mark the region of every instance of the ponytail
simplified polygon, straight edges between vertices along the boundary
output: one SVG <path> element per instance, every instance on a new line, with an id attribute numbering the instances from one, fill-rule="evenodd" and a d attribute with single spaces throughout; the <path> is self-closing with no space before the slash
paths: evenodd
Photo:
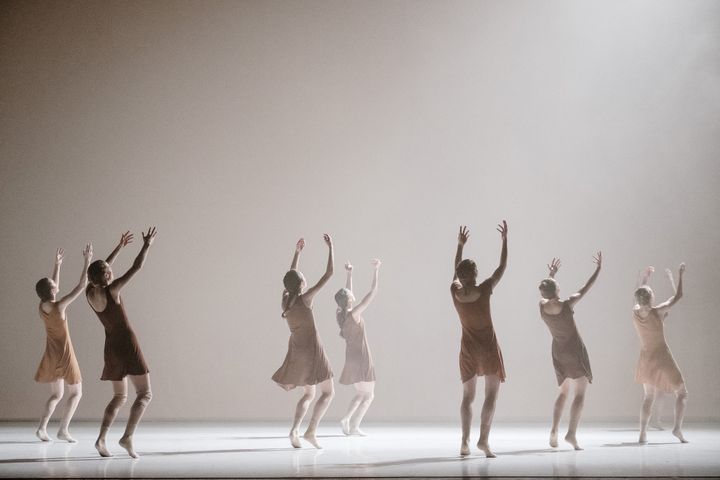
<path id="1" fill-rule="evenodd" d="M 340 337 L 345 338 L 344 334 L 342 329 L 345 322 L 346 321 L 348 312 L 347 309 L 342 308 L 338 308 L 336 311 L 336 320 L 340 329 L 339 334 Z"/>

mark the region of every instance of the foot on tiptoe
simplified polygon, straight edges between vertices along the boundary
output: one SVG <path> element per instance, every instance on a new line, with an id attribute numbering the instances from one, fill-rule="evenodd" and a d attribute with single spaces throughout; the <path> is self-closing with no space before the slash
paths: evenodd
<path id="1" fill-rule="evenodd" d="M 322 448 L 319 444 L 315 435 L 315 432 L 306 431 L 306 432 L 303 436 L 303 438 L 311 444 L 317 449 L 322 449 Z"/>
<path id="2" fill-rule="evenodd" d="M 108 451 L 106 447 L 105 440 L 103 439 L 98 439 L 95 444 L 95 447 L 99 454 L 103 457 L 111 457 L 114 455 Z"/>
<path id="3" fill-rule="evenodd" d="M 639 444 L 647 444 L 647 436 L 645 432 L 644 432 L 640 434 L 638 441 Z"/>
<path id="4" fill-rule="evenodd" d="M 551 431 L 549 441 L 550 446 L 553 448 L 557 448 L 558 446 L 558 436 L 557 431 Z"/>
<path id="5" fill-rule="evenodd" d="M 460 455 L 463 456 L 467 456 L 471 454 L 470 449 L 467 441 L 461 443 Z"/>
<path id="6" fill-rule="evenodd" d="M 340 423 L 341 425 L 342 432 L 346 435 L 350 435 L 349 419 L 341 419 Z"/>
<path id="7" fill-rule="evenodd" d="M 681 428 L 674 428 L 672 432 L 673 435 L 677 437 L 680 441 L 682 443 L 689 443 L 689 441 L 685 439 L 681 430 L 679 429 Z"/>
<path id="8" fill-rule="evenodd" d="M 368 435 L 358 427 L 354 427 L 353 429 L 352 427 L 349 433 L 349 434 L 355 436 L 360 436 L 364 437 Z"/>
<path id="9" fill-rule="evenodd" d="M 301 444 L 297 430 L 294 430 L 290 432 L 289 437 L 291 444 L 294 448 L 302 448 L 302 444 Z"/>
<path id="10" fill-rule="evenodd" d="M 132 438 L 133 437 L 127 436 L 123 436 L 119 441 L 119 445 L 125 449 L 132 458 L 138 458 L 139 456 L 135 451 L 133 447 Z"/>
<path id="11" fill-rule="evenodd" d="M 70 435 L 68 430 L 61 430 L 57 432 L 57 437 L 58 439 L 66 441 L 70 443 L 77 443 L 77 440 L 76 440 Z"/>
<path id="12" fill-rule="evenodd" d="M 565 437 L 565 441 L 571 445 L 574 449 L 579 451 L 584 449 L 579 446 L 575 435 L 572 435 L 568 433 Z"/>
<path id="13" fill-rule="evenodd" d="M 35 433 L 36 435 L 41 441 L 45 442 L 49 442 L 52 440 L 51 439 L 48 435 L 46 429 L 42 428 L 38 428 L 36 432 Z"/>
<path id="14" fill-rule="evenodd" d="M 478 442 L 477 447 L 484 452 L 485 456 L 488 458 L 496 458 L 496 456 L 491 450 L 488 444 L 486 443 Z"/>

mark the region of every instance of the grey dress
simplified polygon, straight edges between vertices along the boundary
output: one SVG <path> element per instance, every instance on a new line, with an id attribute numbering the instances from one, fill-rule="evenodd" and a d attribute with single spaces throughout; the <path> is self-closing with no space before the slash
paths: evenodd
<path id="1" fill-rule="evenodd" d="M 564 301 L 560 312 L 556 314 L 549 314 L 545 312 L 542 305 L 540 305 L 540 313 L 542 318 L 547 325 L 553 338 L 552 345 L 552 358 L 558 384 L 561 385 L 566 378 L 575 379 L 585 376 L 591 384 L 593 378 L 587 351 L 583 341 L 577 329 L 574 319 L 574 313 L 569 303 Z"/>
<path id="2" fill-rule="evenodd" d="M 351 312 L 345 315 L 345 319 L 341 327 L 341 335 L 346 341 L 346 356 L 345 365 L 340 378 L 340 384 L 349 385 L 360 382 L 370 382 L 375 381 L 375 374 L 373 360 L 369 349 L 365 332 L 365 324 L 364 320 L 360 315 L 356 320 Z"/>

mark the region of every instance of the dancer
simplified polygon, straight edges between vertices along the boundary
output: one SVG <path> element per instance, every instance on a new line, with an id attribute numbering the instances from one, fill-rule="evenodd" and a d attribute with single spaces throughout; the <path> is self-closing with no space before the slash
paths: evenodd
<path id="1" fill-rule="evenodd" d="M 357 305 L 353 306 L 355 299 L 352 289 L 352 274 L 353 266 L 348 262 L 344 265 L 347 273 L 346 286 L 335 294 L 335 299 L 338 306 L 336 314 L 337 321 L 340 328 L 340 336 L 346 340 L 346 360 L 339 382 L 345 385 L 354 385 L 356 394 L 351 401 L 346 414 L 341 420 L 341 427 L 344 435 L 354 435 L 365 436 L 364 432 L 359 428 L 361 422 L 374 398 L 375 376 L 373 362 L 365 334 L 365 322 L 361 315 L 377 293 L 379 268 L 381 264 L 380 259 L 373 260 L 374 272 L 370 291 Z"/>
<path id="2" fill-rule="evenodd" d="M 654 293 L 647 283 L 654 270 L 653 266 L 647 267 L 642 275 L 639 288 L 635 291 L 636 303 L 633 309 L 634 324 L 641 343 L 641 350 L 635 376 L 636 382 L 643 384 L 644 396 L 640 416 L 640 427 L 639 444 L 647 444 L 647 428 L 656 394 L 660 392 L 674 392 L 676 396 L 674 426 L 672 432 L 682 443 L 687 443 L 682 432 L 682 427 L 688 394 L 683 377 L 667 344 L 664 333 L 664 321 L 670 309 L 683 295 L 683 276 L 686 264 L 682 263 L 679 268 L 678 282 L 673 296 L 659 305 L 653 307 Z M 673 287 L 674 283 L 670 277 Z"/>
<path id="3" fill-rule="evenodd" d="M 559 394 L 555 402 L 549 444 L 554 448 L 558 446 L 557 433 L 565 402 L 570 390 L 570 384 L 574 385 L 574 397 L 571 408 L 569 425 L 565 440 L 576 450 L 582 450 L 577 441 L 576 433 L 582 411 L 587 384 L 592 382 L 592 374 L 587 352 L 576 326 L 573 307 L 590 289 L 600 273 L 602 262 L 602 252 L 597 252 L 593 259 L 597 266 L 593 274 L 579 291 L 563 301 L 559 299 L 559 287 L 555 278 L 561 264 L 560 259 L 553 259 L 548 266 L 550 276 L 540 283 L 539 288 L 542 299 L 540 301 L 540 315 L 548 327 L 553 338 L 552 345 L 552 358 L 559 388 Z"/>
<path id="4" fill-rule="evenodd" d="M 35 376 L 37 382 L 50 384 L 51 394 L 45 406 L 36 435 L 41 440 L 48 443 L 51 439 L 47 433 L 47 424 L 57 405 L 63 396 L 65 384 L 68 392 L 65 409 L 56 438 L 72 443 L 77 441 L 69 434 L 69 424 L 82 396 L 82 381 L 81 374 L 71 341 L 67 322 L 66 309 L 82 291 L 87 283 L 87 271 L 92 255 L 92 246 L 88 243 L 83 251 L 84 265 L 79 282 L 71 292 L 59 300 L 55 300 L 59 290 L 60 268 L 64 258 L 64 249 L 57 249 L 52 277 L 39 280 L 36 285 L 36 291 L 40 299 L 39 312 L 45 326 L 47 336 L 45 351 Z"/>
<path id="5" fill-rule="evenodd" d="M 316 393 L 316 386 L 319 385 L 320 395 L 315 404 L 310 422 L 302 438 L 318 449 L 322 448 L 317 441 L 316 434 L 318 425 L 334 396 L 333 375 L 319 335 L 316 329 L 312 310 L 313 298 L 327 282 L 333 274 L 333 248 L 332 239 L 328 234 L 324 234 L 324 240 L 328 247 L 328 259 L 325 273 L 315 285 L 305 291 L 306 283 L 304 276 L 298 269 L 299 256 L 306 243 L 303 238 L 298 240 L 290 269 L 283 278 L 284 289 L 282 297 L 282 315 L 287 321 L 291 333 L 288 345 L 288 351 L 281 367 L 273 374 L 272 379 L 287 392 L 296 387 L 303 387 L 303 393 L 296 407 L 293 423 L 289 434 L 290 442 L 294 448 L 302 448 L 299 436 L 299 427 Z"/>
<path id="6" fill-rule="evenodd" d="M 488 440 L 500 385 L 505 379 L 505 372 L 502 355 L 493 326 L 490 309 L 490 297 L 494 288 L 502 277 L 507 263 L 507 224 L 505 220 L 497 229 L 501 233 L 502 245 L 500 264 L 490 277 L 480 284 L 476 284 L 478 272 L 475 262 L 469 259 L 462 260 L 463 248 L 469 237 L 469 230 L 464 226 L 460 227 L 456 256 L 454 262 L 454 277 L 451 286 L 451 296 L 461 322 L 462 332 L 459 360 L 461 377 L 463 385 L 463 398 L 461 406 L 462 438 L 460 456 L 470 455 L 470 450 L 468 445 L 472 418 L 472 404 L 475 397 L 477 376 L 485 376 L 485 398 L 481 413 L 481 432 L 477 446 L 489 458 L 495 457 L 489 446 Z"/>
<path id="7" fill-rule="evenodd" d="M 122 234 L 119 243 L 105 261 L 98 260 L 89 265 L 88 274 L 91 283 L 86 290 L 86 298 L 105 328 L 104 365 L 101 380 L 112 380 L 113 396 L 105 410 L 101 427 L 95 446 L 100 455 L 104 457 L 112 456 L 106 445 L 106 436 L 121 407 L 126 403 L 128 390 L 127 379 L 128 375 L 136 391 L 136 398 L 131 408 L 125 431 L 119 442 L 132 458 L 138 458 L 133 446 L 133 434 L 145 410 L 152 398 L 149 371 L 134 332 L 128 320 L 120 294 L 121 290 L 143 266 L 149 249 L 156 235 L 156 228 L 152 227 L 142 234 L 143 246 L 130 269 L 121 277 L 114 279 L 111 265 L 121 249 L 133 241 L 133 235 L 128 232 Z"/>

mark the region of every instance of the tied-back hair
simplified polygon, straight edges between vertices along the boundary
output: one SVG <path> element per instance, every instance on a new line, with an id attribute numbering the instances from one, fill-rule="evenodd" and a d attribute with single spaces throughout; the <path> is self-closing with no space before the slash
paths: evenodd
<path id="1" fill-rule="evenodd" d="M 636 290 L 634 294 L 635 299 L 638 305 L 645 306 L 650 306 L 652 299 L 652 291 L 650 287 L 646 285 L 643 285 Z"/>
<path id="2" fill-rule="evenodd" d="M 339 335 L 343 338 L 345 338 L 342 329 L 344 324 L 347 319 L 348 311 L 348 301 L 349 297 L 352 293 L 349 289 L 341 288 L 335 295 L 335 300 L 338 306 L 336 313 L 336 318 L 338 325 L 340 329 Z"/>
<path id="3" fill-rule="evenodd" d="M 282 300 L 283 311 L 281 317 L 286 318 L 288 310 L 294 305 L 299 296 L 302 282 L 302 278 L 298 270 L 292 269 L 285 274 L 283 280 L 283 284 L 285 288 L 283 295 L 283 302 Z"/>
<path id="4" fill-rule="evenodd" d="M 472 259 L 465 259 L 457 264 L 456 269 L 456 274 L 461 285 L 464 286 L 471 283 L 474 284 L 478 274 L 477 264 Z"/>
<path id="5" fill-rule="evenodd" d="M 88 266 L 87 272 L 88 278 L 91 284 L 99 286 L 103 285 L 103 271 L 106 264 L 106 261 L 100 259 L 93 262 Z"/>
<path id="6" fill-rule="evenodd" d="M 43 302 L 51 299 L 51 280 L 46 277 L 38 281 L 35 286 L 36 292 L 38 296 Z"/>
<path id="7" fill-rule="evenodd" d="M 550 299 L 554 297 L 557 293 L 558 286 L 556 280 L 552 278 L 546 278 L 541 281 L 538 287 L 541 295 L 545 299 Z"/>

